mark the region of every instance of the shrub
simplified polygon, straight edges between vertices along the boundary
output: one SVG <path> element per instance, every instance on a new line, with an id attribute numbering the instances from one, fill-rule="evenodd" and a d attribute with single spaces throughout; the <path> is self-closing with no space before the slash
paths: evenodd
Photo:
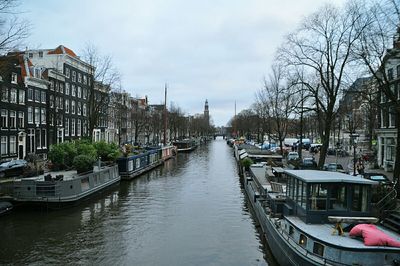
<path id="1" fill-rule="evenodd" d="M 103 141 L 101 141 L 93 144 L 95 148 L 97 153 L 97 157 L 102 157 L 100 158 L 104 161 L 115 161 L 120 155 L 120 153 L 118 145 L 114 143 L 110 143 L 110 144 Z"/>
<path id="2" fill-rule="evenodd" d="M 48 157 L 51 161 L 54 166 L 58 168 L 63 168 L 65 165 L 65 161 L 66 153 L 62 146 L 60 145 L 51 145 L 50 148 L 48 155 Z"/>
<path id="3" fill-rule="evenodd" d="M 241 161 L 243 168 L 244 166 L 246 170 L 250 168 L 249 167 L 253 164 L 253 161 L 249 158 L 247 157 L 241 160 Z"/>
<path id="4" fill-rule="evenodd" d="M 80 155 L 86 155 L 90 157 L 94 160 L 97 158 L 97 153 L 95 148 L 92 144 L 83 142 L 78 142 L 77 144 L 76 142 L 76 146 L 77 154 Z"/>
<path id="5" fill-rule="evenodd" d="M 87 155 L 79 155 L 74 158 L 73 163 L 74 168 L 76 169 L 78 173 L 82 173 L 87 172 L 93 170 L 93 168 L 94 158 L 91 157 Z"/>
<path id="6" fill-rule="evenodd" d="M 64 151 L 65 155 L 64 160 L 64 164 L 69 167 L 72 167 L 73 165 L 73 159 L 78 155 L 75 143 L 71 142 L 66 142 L 58 144 Z"/>

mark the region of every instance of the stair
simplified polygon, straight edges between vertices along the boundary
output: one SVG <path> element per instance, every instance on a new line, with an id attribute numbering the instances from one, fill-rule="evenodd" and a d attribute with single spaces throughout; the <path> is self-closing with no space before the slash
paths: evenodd
<path id="1" fill-rule="evenodd" d="M 386 227 L 398 233 L 400 233 L 400 212 L 398 211 L 393 211 L 388 214 L 387 217 L 382 220 L 381 224 Z"/>

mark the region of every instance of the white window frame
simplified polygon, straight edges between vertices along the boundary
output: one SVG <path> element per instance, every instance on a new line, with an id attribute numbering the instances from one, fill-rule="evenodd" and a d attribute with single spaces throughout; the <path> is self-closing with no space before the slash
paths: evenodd
<path id="1" fill-rule="evenodd" d="M 19 128 L 23 128 L 25 127 L 24 122 L 24 113 L 23 111 L 19 111 L 18 114 L 18 126 Z"/>
<path id="2" fill-rule="evenodd" d="M 39 107 L 35 107 L 34 110 L 34 124 L 39 125 L 40 123 L 40 109 Z"/>
<path id="3" fill-rule="evenodd" d="M 16 84 L 17 84 L 18 78 L 17 80 L 18 76 L 16 73 L 12 73 L 11 76 L 11 83 Z"/>
<path id="4" fill-rule="evenodd" d="M 4 128 L 8 128 L 8 110 L 6 109 L 1 109 L 1 122 L 2 120 L 1 127 Z M 2 122 L 5 121 L 5 123 Z"/>
<path id="5" fill-rule="evenodd" d="M 28 124 L 33 124 L 34 119 L 33 118 L 34 110 L 33 112 L 33 107 L 29 106 L 28 109 L 27 114 L 28 112 Z"/>
<path id="6" fill-rule="evenodd" d="M 69 136 L 69 124 L 70 124 L 69 122 L 69 118 L 67 118 L 65 119 L 64 132 L 65 136 Z"/>
<path id="7" fill-rule="evenodd" d="M 0 154 L 3 155 L 7 155 L 8 153 L 8 140 L 7 136 L 1 136 L 0 145 Z"/>
<path id="8" fill-rule="evenodd" d="M 45 108 L 41 108 L 41 124 L 44 124 L 45 126 L 46 122 L 46 110 Z"/>
<path id="9" fill-rule="evenodd" d="M 75 120 L 73 117 L 71 120 L 71 130 L 70 134 L 71 136 L 75 136 Z"/>
<path id="10" fill-rule="evenodd" d="M 16 125 L 17 119 L 16 120 L 17 112 L 14 110 L 9 110 L 9 127 L 15 129 L 17 128 L 17 123 Z"/>
<path id="11" fill-rule="evenodd" d="M 19 104 L 24 105 L 25 103 L 25 91 L 23 90 L 19 90 L 18 100 Z"/>
<path id="12" fill-rule="evenodd" d="M 16 154 L 17 152 L 17 147 L 16 136 L 9 136 L 9 153 L 12 154 Z"/>
<path id="13" fill-rule="evenodd" d="M 13 88 L 11 88 L 10 91 L 10 98 L 9 102 L 12 103 L 17 103 L 17 89 Z"/>

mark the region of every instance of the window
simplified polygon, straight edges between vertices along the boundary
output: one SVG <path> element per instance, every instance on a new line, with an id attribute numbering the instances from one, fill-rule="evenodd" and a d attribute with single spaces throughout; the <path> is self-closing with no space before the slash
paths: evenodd
<path id="1" fill-rule="evenodd" d="M 81 87 L 78 86 L 77 89 L 77 96 L 78 98 L 82 98 L 82 91 Z"/>
<path id="2" fill-rule="evenodd" d="M 83 84 L 85 84 L 86 86 L 87 82 L 87 76 L 85 75 L 83 75 Z"/>
<path id="3" fill-rule="evenodd" d="M 38 125 L 39 125 L 40 121 L 40 111 L 39 107 L 35 107 L 35 124 Z"/>
<path id="4" fill-rule="evenodd" d="M 81 129 L 82 125 L 81 124 L 81 120 L 79 119 L 77 119 L 77 136 L 81 136 Z"/>
<path id="5" fill-rule="evenodd" d="M 10 143 L 9 152 L 11 154 L 16 154 L 17 152 L 16 145 L 17 147 L 16 142 L 16 136 L 10 136 L 9 139 L 9 145 Z"/>
<path id="6" fill-rule="evenodd" d="M 9 91 L 8 88 L 4 88 L 3 86 L 2 91 L 1 100 L 4 102 L 8 102 L 9 98 L 8 100 L 8 95 Z"/>
<path id="7" fill-rule="evenodd" d="M 73 69 L 72 74 L 72 81 L 75 82 L 76 82 L 76 73 Z"/>
<path id="8" fill-rule="evenodd" d="M 41 98 L 40 100 L 41 97 L 41 93 L 40 90 L 35 90 L 35 102 L 40 102 Z"/>
<path id="9" fill-rule="evenodd" d="M 46 103 L 46 93 L 47 92 L 43 91 L 41 93 L 41 101 L 42 103 Z"/>
<path id="10" fill-rule="evenodd" d="M 32 88 L 28 88 L 28 101 L 33 101 L 33 89 Z"/>
<path id="11" fill-rule="evenodd" d="M 29 58 L 33 58 L 33 53 L 28 53 Z"/>
<path id="12" fill-rule="evenodd" d="M 88 86 L 91 86 L 91 80 L 89 76 L 88 79 Z"/>
<path id="13" fill-rule="evenodd" d="M 17 103 L 17 90 L 15 89 L 11 89 L 10 92 L 10 103 Z"/>
<path id="14" fill-rule="evenodd" d="M 69 83 L 65 83 L 65 94 L 68 95 L 70 94 L 70 84 Z"/>
<path id="15" fill-rule="evenodd" d="M 19 104 L 25 104 L 25 91 L 23 90 L 19 90 Z"/>
<path id="16" fill-rule="evenodd" d="M 306 247 L 307 245 L 307 237 L 305 235 L 301 234 L 300 233 L 299 243 L 302 247 Z"/>
<path id="17" fill-rule="evenodd" d="M 3 128 L 7 128 L 8 126 L 8 110 L 4 109 L 1 109 L 1 127 Z"/>
<path id="18" fill-rule="evenodd" d="M 87 136 L 88 133 L 87 122 L 85 119 L 83 122 L 83 135 L 86 136 Z"/>
<path id="19" fill-rule="evenodd" d="M 75 114 L 75 102 L 73 99 L 71 102 L 71 113 L 74 114 Z"/>
<path id="20" fill-rule="evenodd" d="M 87 90 L 88 89 L 84 88 L 82 90 L 82 95 L 83 99 L 87 99 Z"/>
<path id="21" fill-rule="evenodd" d="M 395 108 L 392 106 L 390 107 L 389 108 L 389 127 L 394 128 L 395 126 L 395 116 L 396 116 L 395 112 Z"/>
<path id="22" fill-rule="evenodd" d="M 64 128 L 65 136 L 69 136 L 69 118 L 66 118 L 65 121 L 65 127 Z"/>
<path id="23" fill-rule="evenodd" d="M 65 68 L 65 75 L 68 77 L 66 78 L 70 78 L 70 69 L 69 68 Z"/>
<path id="24" fill-rule="evenodd" d="M 49 103 L 50 101 L 50 108 L 54 108 L 54 95 L 50 95 L 49 97 L 50 99 Z"/>
<path id="25" fill-rule="evenodd" d="M 51 80 L 50 89 L 51 90 L 55 91 L 54 90 L 55 84 L 54 80 Z"/>
<path id="26" fill-rule="evenodd" d="M 42 58 L 43 56 L 43 51 L 39 51 L 39 57 Z"/>
<path id="27" fill-rule="evenodd" d="M 87 114 L 87 107 L 85 103 L 83 105 L 83 116 L 86 116 Z"/>
<path id="28" fill-rule="evenodd" d="M 24 113 L 23 111 L 19 111 L 18 114 L 18 127 L 20 128 L 24 128 Z"/>
<path id="29" fill-rule="evenodd" d="M 11 83 L 17 84 L 17 74 L 16 73 L 12 73 L 11 76 Z"/>
<path id="30" fill-rule="evenodd" d="M 29 129 L 28 132 L 29 147 L 28 151 L 30 152 L 28 153 L 34 153 L 35 151 L 35 145 L 34 147 L 35 139 L 35 133 L 34 129 Z"/>
<path id="31" fill-rule="evenodd" d="M 383 107 L 381 110 L 381 128 L 385 128 L 387 125 L 387 118 L 386 120 L 387 116 L 386 118 L 387 113 L 386 109 Z"/>
<path id="32" fill-rule="evenodd" d="M 388 80 L 393 80 L 394 76 L 393 78 L 393 69 L 391 68 L 389 70 L 388 68 L 387 74 L 388 76 Z"/>
<path id="33" fill-rule="evenodd" d="M 47 148 L 47 138 L 46 129 L 42 129 L 42 133 L 43 139 L 42 148 L 45 148 L 43 149 Z"/>
<path id="34" fill-rule="evenodd" d="M 322 257 L 324 254 L 324 246 L 321 244 L 317 242 L 314 242 L 313 249 L 313 253 L 318 255 Z"/>
<path id="35" fill-rule="evenodd" d="M 59 92 L 59 83 L 57 82 L 55 82 L 55 91 L 58 92 Z"/>
<path id="36" fill-rule="evenodd" d="M 72 96 L 76 96 L 76 89 L 75 85 L 72 84 L 71 87 L 71 94 Z"/>
<path id="37" fill-rule="evenodd" d="M 10 110 L 9 113 L 9 127 L 12 128 L 16 128 L 16 111 L 12 110 Z"/>
<path id="38" fill-rule="evenodd" d="M 294 234 L 294 230 L 293 226 L 289 226 L 289 236 L 293 236 Z"/>
<path id="39" fill-rule="evenodd" d="M 367 187 L 365 186 L 358 185 L 354 185 L 351 190 L 352 192 L 352 211 L 357 211 L 366 212 L 367 210 Z"/>
<path id="40" fill-rule="evenodd" d="M 36 131 L 36 147 L 37 149 L 41 149 L 41 131 L 42 130 L 38 129 Z"/>
<path id="41" fill-rule="evenodd" d="M 309 202 L 310 210 L 314 210 L 317 211 L 322 210 L 326 210 L 327 208 L 326 204 L 327 200 L 327 185 L 325 184 L 311 184 L 310 187 L 310 193 Z"/>
<path id="42" fill-rule="evenodd" d="M 64 85 L 65 84 L 61 83 L 59 85 L 60 89 L 59 87 L 60 90 L 60 93 L 64 93 Z"/>
<path id="43" fill-rule="evenodd" d="M 81 115 L 81 112 L 82 106 L 81 102 L 77 102 L 77 114 L 80 115 Z"/>
<path id="44" fill-rule="evenodd" d="M 329 202 L 329 209 L 332 210 L 341 210 L 339 211 L 347 210 L 347 190 L 345 185 L 339 184 L 332 184 L 331 187 L 331 196 Z"/>
<path id="45" fill-rule="evenodd" d="M 70 108 L 69 107 L 69 101 L 67 98 L 65 101 L 65 113 L 69 113 Z"/>
<path id="46" fill-rule="evenodd" d="M 1 150 L 0 154 L 3 155 L 7 155 L 8 151 L 7 153 L 7 136 L 1 136 L 1 142 L 0 146 L 1 146 L 0 150 Z"/>
<path id="47" fill-rule="evenodd" d="M 82 74 L 80 73 L 78 73 L 78 82 L 81 83 L 82 81 Z"/>
<path id="48" fill-rule="evenodd" d="M 71 119 L 71 133 L 70 131 L 71 135 L 71 136 L 75 136 L 75 119 Z"/>
<path id="49" fill-rule="evenodd" d="M 45 108 L 41 108 L 41 124 L 46 124 L 46 109 Z"/>
<path id="50" fill-rule="evenodd" d="M 29 124 L 33 123 L 33 109 L 32 107 L 28 107 L 28 123 L 31 123 Z"/>

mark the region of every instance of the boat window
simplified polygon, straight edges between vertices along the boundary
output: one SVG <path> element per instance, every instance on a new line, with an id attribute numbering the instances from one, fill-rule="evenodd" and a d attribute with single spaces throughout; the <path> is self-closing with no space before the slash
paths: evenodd
<path id="1" fill-rule="evenodd" d="M 314 242 L 313 249 L 313 253 L 314 253 L 320 256 L 323 256 L 324 252 L 324 246 L 321 244 L 317 242 Z"/>
<path id="2" fill-rule="evenodd" d="M 288 187 L 287 185 L 288 196 L 291 198 L 293 198 L 293 177 L 289 176 L 288 179 Z"/>
<path id="3" fill-rule="evenodd" d="M 295 202 L 297 202 L 298 188 L 298 180 L 296 179 L 294 179 L 293 193 L 293 197 L 292 197 Z"/>
<path id="4" fill-rule="evenodd" d="M 347 190 L 345 185 L 341 184 L 335 184 L 331 185 L 331 195 L 329 203 L 329 209 L 334 210 L 347 210 Z"/>
<path id="5" fill-rule="evenodd" d="M 303 207 L 305 210 L 306 208 L 306 190 L 307 184 L 305 182 L 301 182 L 300 184 L 299 182 L 299 190 L 300 206 Z M 301 183 L 301 187 L 300 185 Z"/>
<path id="6" fill-rule="evenodd" d="M 329 187 L 325 184 L 311 184 L 310 187 L 310 193 L 309 202 L 310 210 L 326 210 L 327 208 L 326 204 L 327 200 L 327 187 Z"/>
<path id="7" fill-rule="evenodd" d="M 293 226 L 290 226 L 289 229 L 289 236 L 293 236 L 294 232 L 294 230 Z"/>
<path id="8" fill-rule="evenodd" d="M 367 186 L 355 185 L 352 187 L 352 209 L 353 211 L 357 211 L 366 212 L 367 210 Z"/>
<path id="9" fill-rule="evenodd" d="M 299 243 L 301 246 L 306 247 L 307 243 L 307 237 L 305 235 L 301 234 L 299 239 Z"/>

